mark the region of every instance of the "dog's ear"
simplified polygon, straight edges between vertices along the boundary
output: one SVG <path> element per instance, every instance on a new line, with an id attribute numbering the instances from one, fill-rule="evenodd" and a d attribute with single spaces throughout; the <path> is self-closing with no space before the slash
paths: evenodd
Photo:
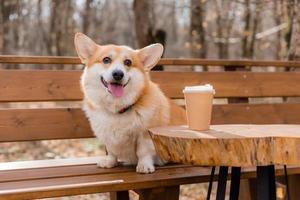
<path id="1" fill-rule="evenodd" d="M 146 71 L 149 71 L 157 64 L 161 57 L 164 49 L 162 45 L 158 43 L 157 43 L 145 47 L 139 50 L 138 54 Z"/>
<path id="2" fill-rule="evenodd" d="M 80 59 L 83 64 L 87 64 L 87 59 L 91 57 L 97 48 L 97 44 L 91 39 L 87 36 L 82 33 L 76 33 L 75 36 L 74 41 L 76 50 L 78 55 Z"/>

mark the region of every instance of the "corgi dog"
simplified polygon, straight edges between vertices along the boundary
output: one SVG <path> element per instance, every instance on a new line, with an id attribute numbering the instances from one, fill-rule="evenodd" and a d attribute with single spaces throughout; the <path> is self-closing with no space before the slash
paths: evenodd
<path id="1" fill-rule="evenodd" d="M 92 129 L 95 135 L 106 148 L 107 156 L 102 156 L 98 162 L 98 166 L 104 168 L 111 168 L 117 166 L 119 162 L 128 165 L 136 165 L 136 171 L 139 173 L 151 173 L 155 171 L 155 165 L 162 165 L 166 163 L 156 153 L 153 143 L 148 132 L 148 128 L 159 126 L 168 125 L 170 118 L 170 108 L 169 101 L 157 85 L 150 80 L 149 71 L 157 64 L 161 57 L 163 52 L 163 46 L 160 44 L 153 44 L 141 49 L 135 50 L 127 46 L 105 45 L 99 45 L 87 36 L 81 33 L 76 33 L 74 41 L 77 53 L 81 61 L 85 66 L 84 71 L 81 77 L 81 86 L 84 94 L 83 107 Z"/>

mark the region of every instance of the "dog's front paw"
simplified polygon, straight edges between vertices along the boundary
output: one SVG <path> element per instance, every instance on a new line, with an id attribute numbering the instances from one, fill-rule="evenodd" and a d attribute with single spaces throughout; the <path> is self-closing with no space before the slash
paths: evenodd
<path id="1" fill-rule="evenodd" d="M 107 155 L 109 156 L 105 156 L 101 157 L 97 164 L 98 167 L 105 168 L 112 168 L 116 166 L 117 166 L 117 158 L 113 156 Z"/>
<path id="2" fill-rule="evenodd" d="M 136 172 L 141 173 L 147 174 L 148 173 L 153 173 L 155 171 L 155 167 L 152 163 L 146 162 L 139 162 L 136 168 Z"/>

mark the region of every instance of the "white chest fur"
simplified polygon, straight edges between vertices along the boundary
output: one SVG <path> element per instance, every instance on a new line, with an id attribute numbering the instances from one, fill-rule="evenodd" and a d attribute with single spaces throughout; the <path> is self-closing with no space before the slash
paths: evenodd
<path id="1" fill-rule="evenodd" d="M 148 123 L 147 123 L 151 118 L 153 112 L 149 109 L 139 113 L 134 110 L 129 110 L 124 113 L 120 114 L 116 114 L 108 112 L 104 108 L 92 109 L 87 106 L 84 106 L 84 109 L 89 119 L 94 133 L 101 143 L 103 143 L 111 154 L 114 154 L 120 160 L 130 164 L 136 164 L 137 160 L 136 151 L 136 145 L 139 135 L 147 131 Z"/>

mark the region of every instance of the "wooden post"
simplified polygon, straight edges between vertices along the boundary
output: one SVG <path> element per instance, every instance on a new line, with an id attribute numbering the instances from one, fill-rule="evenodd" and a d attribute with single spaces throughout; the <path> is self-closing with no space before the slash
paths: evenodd
<path id="1" fill-rule="evenodd" d="M 256 179 L 242 179 L 240 183 L 240 186 L 239 199 L 244 200 L 255 200 L 257 195 L 256 194 Z"/>
<path id="2" fill-rule="evenodd" d="M 300 195 L 299 187 L 300 183 L 300 175 L 298 174 L 296 175 L 292 175 L 288 176 L 289 182 L 290 198 L 293 199 L 298 199 Z"/>
<path id="3" fill-rule="evenodd" d="M 163 187 L 139 190 L 135 191 L 139 194 L 139 200 L 179 200 L 180 188 L 179 184 L 175 186 Z"/>
<path id="4" fill-rule="evenodd" d="M 118 191 L 116 192 L 110 192 L 110 200 L 129 200 L 129 191 Z"/>

